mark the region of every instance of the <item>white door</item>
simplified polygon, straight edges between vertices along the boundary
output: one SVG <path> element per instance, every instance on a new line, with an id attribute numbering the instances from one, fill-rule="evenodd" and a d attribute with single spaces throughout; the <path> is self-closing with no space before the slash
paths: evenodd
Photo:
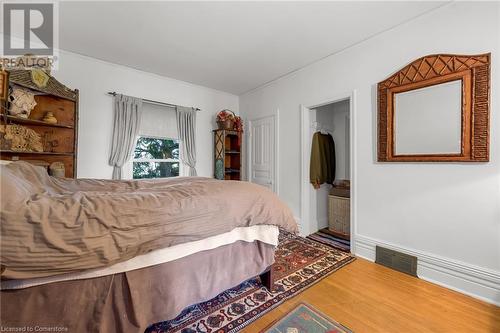
<path id="1" fill-rule="evenodd" d="M 260 118 L 249 122 L 250 143 L 249 148 L 249 181 L 267 187 L 276 193 L 275 170 L 275 155 L 276 151 L 275 146 L 275 116 L 270 116 L 268 117 Z"/>

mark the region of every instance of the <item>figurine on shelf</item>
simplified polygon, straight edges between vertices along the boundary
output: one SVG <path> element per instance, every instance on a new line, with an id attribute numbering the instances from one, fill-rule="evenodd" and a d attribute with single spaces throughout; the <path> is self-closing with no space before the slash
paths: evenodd
<path id="1" fill-rule="evenodd" d="M 11 105 L 9 110 L 9 114 L 18 117 L 27 119 L 33 109 L 37 104 L 34 98 L 35 95 L 31 92 L 27 90 L 15 87 L 14 87 L 12 92 L 9 97 L 9 101 Z"/>
<path id="2" fill-rule="evenodd" d="M 2 142 L 0 145 L 7 148 L 10 150 L 20 152 L 43 152 L 43 148 L 41 136 L 33 130 L 27 127 L 20 125 L 14 124 L 12 125 L 0 125 L 0 133 L 2 138 Z"/>
<path id="3" fill-rule="evenodd" d="M 49 174 L 54 177 L 65 177 L 65 166 L 63 162 L 54 162 L 50 164 L 49 169 Z"/>
<path id="4" fill-rule="evenodd" d="M 55 147 L 57 147 L 59 146 L 59 142 L 57 139 L 53 139 L 54 135 L 54 131 L 47 131 L 43 133 L 43 138 L 42 143 L 43 141 L 44 152 L 53 152 Z"/>
<path id="5" fill-rule="evenodd" d="M 46 112 L 42 120 L 43 121 L 50 124 L 57 124 L 58 120 L 57 119 L 52 112 L 48 111 L 49 112 Z"/>

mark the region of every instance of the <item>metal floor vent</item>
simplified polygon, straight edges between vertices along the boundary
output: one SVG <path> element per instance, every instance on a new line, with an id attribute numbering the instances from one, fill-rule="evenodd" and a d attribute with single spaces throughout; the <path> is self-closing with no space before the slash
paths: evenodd
<path id="1" fill-rule="evenodd" d="M 378 246 L 376 246 L 376 263 L 413 276 L 417 277 L 417 257 L 409 255 L 389 249 Z"/>

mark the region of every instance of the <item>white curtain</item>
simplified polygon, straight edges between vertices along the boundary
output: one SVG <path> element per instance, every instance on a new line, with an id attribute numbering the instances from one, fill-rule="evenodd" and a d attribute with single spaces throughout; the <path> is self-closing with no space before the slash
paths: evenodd
<path id="1" fill-rule="evenodd" d="M 183 164 L 189 167 L 189 176 L 197 176 L 196 167 L 196 147 L 195 142 L 196 120 L 196 110 L 188 107 L 176 106 L 177 128 L 180 140 L 181 142 L 181 153 L 180 157 Z"/>
<path id="2" fill-rule="evenodd" d="M 123 95 L 116 95 L 114 98 L 114 115 L 112 141 L 109 161 L 109 165 L 113 166 L 113 179 L 122 179 L 122 166 L 131 158 L 135 145 L 136 136 L 139 134 L 142 110 L 142 100 L 137 98 Z"/>

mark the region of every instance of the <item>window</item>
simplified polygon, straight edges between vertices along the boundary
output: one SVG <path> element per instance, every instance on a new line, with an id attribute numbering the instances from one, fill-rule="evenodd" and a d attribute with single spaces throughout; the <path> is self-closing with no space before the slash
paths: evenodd
<path id="1" fill-rule="evenodd" d="M 159 178 L 179 176 L 180 172 L 179 147 L 179 139 L 159 138 L 143 136 L 139 136 L 136 145 L 133 162 L 133 179 L 154 178 Z"/>

